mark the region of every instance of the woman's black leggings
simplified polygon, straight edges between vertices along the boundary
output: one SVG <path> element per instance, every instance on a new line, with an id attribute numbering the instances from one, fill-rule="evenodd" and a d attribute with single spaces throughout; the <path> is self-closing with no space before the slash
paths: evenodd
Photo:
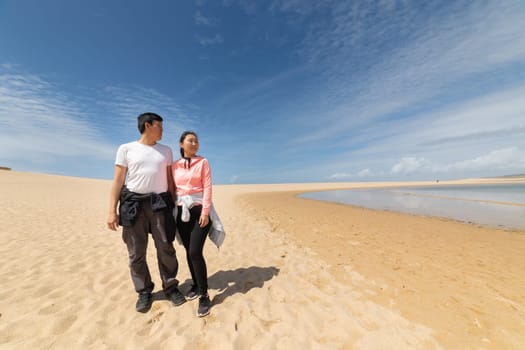
<path id="1" fill-rule="evenodd" d="M 202 209 L 202 205 L 196 205 L 190 209 L 190 220 L 186 222 L 181 221 L 182 207 L 178 206 L 177 220 L 176 218 L 177 229 L 180 235 L 186 251 L 186 255 L 189 268 L 193 282 L 197 284 L 199 290 L 199 294 L 203 295 L 207 293 L 208 288 L 206 263 L 203 254 L 203 249 L 206 238 L 212 224 L 211 219 L 207 226 L 203 228 L 198 224 Z"/>

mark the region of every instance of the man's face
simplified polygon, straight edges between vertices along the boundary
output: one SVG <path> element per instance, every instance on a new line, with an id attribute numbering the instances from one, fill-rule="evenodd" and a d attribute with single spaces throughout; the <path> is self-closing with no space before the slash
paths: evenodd
<path id="1" fill-rule="evenodd" d="M 163 126 L 162 122 L 154 120 L 151 125 L 150 124 L 148 128 L 147 126 L 148 131 L 153 138 L 157 141 L 161 140 L 162 138 L 163 130 Z M 148 125 L 147 122 L 146 125 Z"/>

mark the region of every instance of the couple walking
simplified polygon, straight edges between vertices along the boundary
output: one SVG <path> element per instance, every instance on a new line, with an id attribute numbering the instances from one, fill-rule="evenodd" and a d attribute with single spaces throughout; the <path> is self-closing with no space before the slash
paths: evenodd
<path id="1" fill-rule="evenodd" d="M 169 147 L 159 143 L 163 133 L 163 118 L 154 113 L 144 113 L 138 116 L 138 128 L 141 135 L 139 140 L 121 145 L 118 149 L 116 156 L 114 177 L 110 192 L 109 215 L 106 223 L 109 229 L 116 231 L 119 225 L 123 226 L 122 237 L 127 247 L 132 282 L 138 295 L 136 306 L 137 312 L 147 312 L 152 304 L 154 284 L 152 281 L 146 258 L 148 238 L 151 233 L 156 249 L 162 288 L 169 300 L 176 306 L 181 305 L 188 300 L 199 298 L 197 314 L 200 318 L 209 314 L 211 304 L 208 292 L 206 263 L 203 254 L 203 248 L 207 235 L 214 224 L 210 219 L 210 211 L 212 207 L 212 188 L 211 171 L 207 159 L 197 155 L 199 144 L 197 134 L 189 130 L 182 134 L 179 141 L 181 158 L 174 162 L 172 151 Z M 191 288 L 186 295 L 182 294 L 178 287 L 179 282 L 176 278 L 178 270 L 178 263 L 173 243 L 177 231 L 185 249 L 192 280 Z M 187 205 L 188 198 L 193 203 Z"/>

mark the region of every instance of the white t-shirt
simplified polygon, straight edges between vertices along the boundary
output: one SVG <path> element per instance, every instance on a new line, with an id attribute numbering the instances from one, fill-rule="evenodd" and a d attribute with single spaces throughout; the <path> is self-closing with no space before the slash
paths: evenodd
<path id="1" fill-rule="evenodd" d="M 137 141 L 123 144 L 118 148 L 116 158 L 115 164 L 122 166 L 127 167 L 127 187 L 130 191 L 142 194 L 149 193 L 161 193 L 168 191 L 167 172 L 167 167 L 170 167 L 173 159 L 172 150 L 167 146 L 158 143 L 152 146 L 145 145 Z"/>

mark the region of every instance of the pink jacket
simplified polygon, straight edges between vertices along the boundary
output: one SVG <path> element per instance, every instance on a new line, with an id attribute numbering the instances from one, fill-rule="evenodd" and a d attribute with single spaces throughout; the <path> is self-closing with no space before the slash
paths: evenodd
<path id="1" fill-rule="evenodd" d="M 195 156 L 191 158 L 190 168 L 187 167 L 187 159 L 182 158 L 172 163 L 172 174 L 176 188 L 176 193 L 178 198 L 185 195 L 201 192 L 203 193 L 202 206 L 202 214 L 209 215 L 212 199 L 212 187 L 211 170 L 207 159 L 200 156 Z"/>

